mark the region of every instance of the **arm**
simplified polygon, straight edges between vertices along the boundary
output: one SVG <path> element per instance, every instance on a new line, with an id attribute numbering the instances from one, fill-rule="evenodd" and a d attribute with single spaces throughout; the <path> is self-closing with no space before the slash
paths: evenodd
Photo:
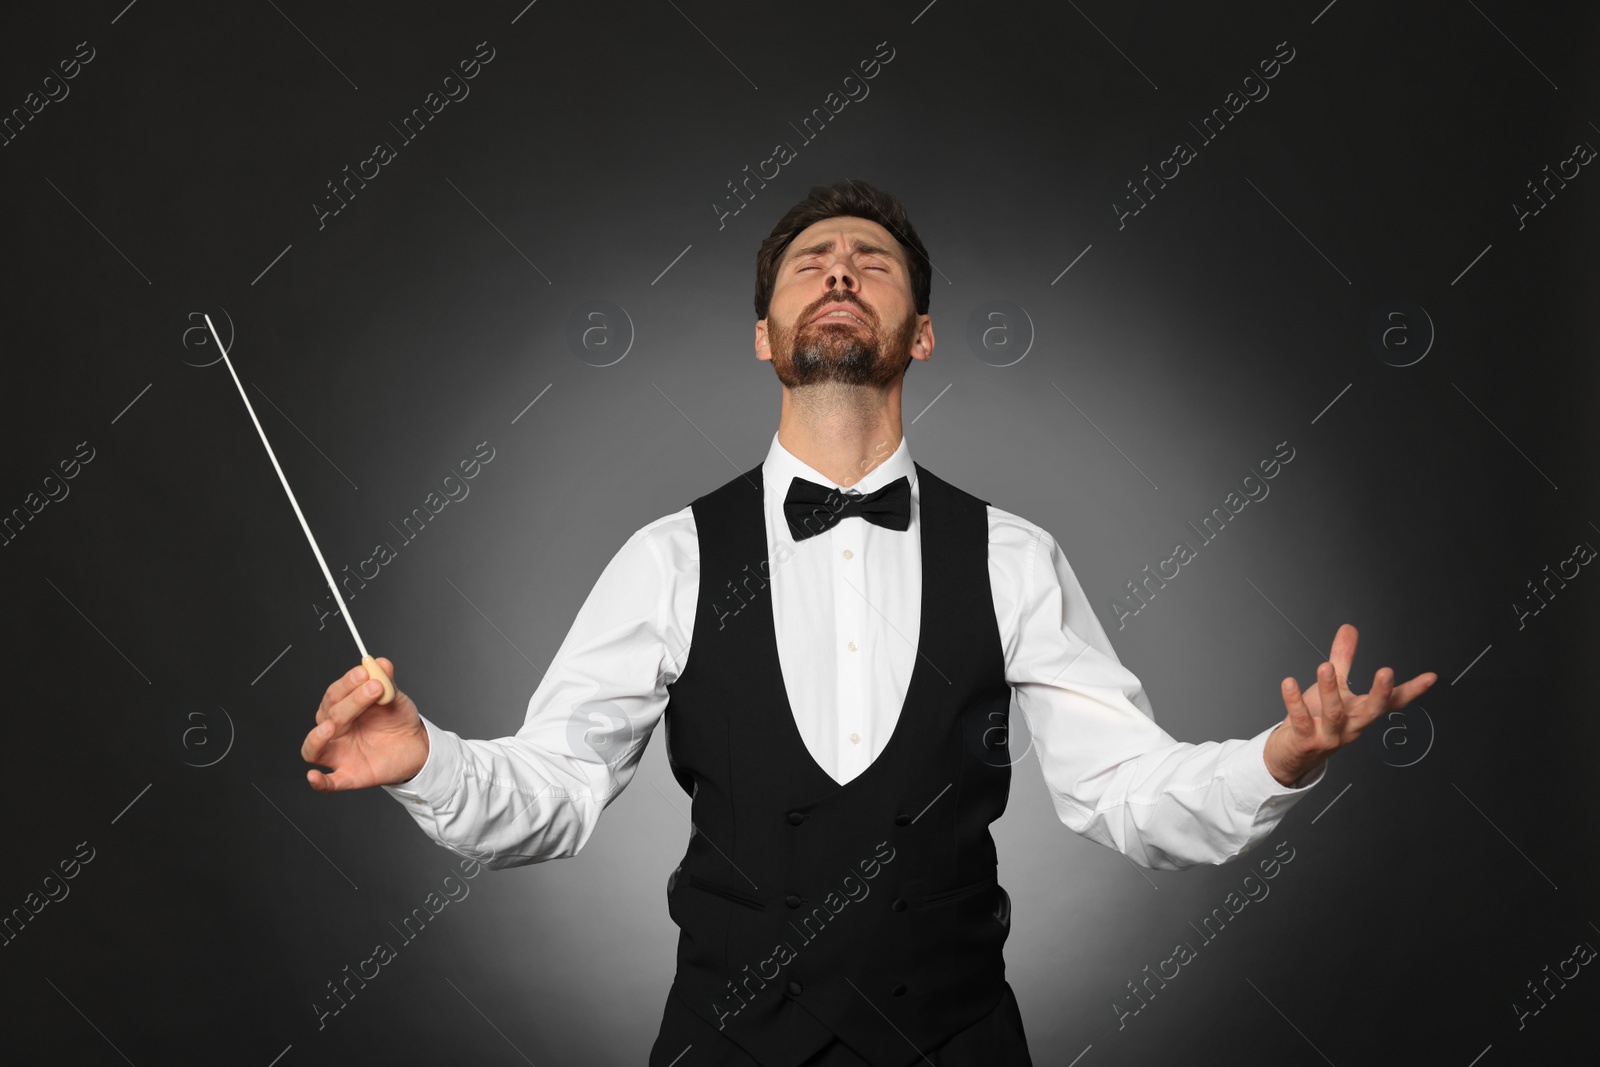
<path id="1" fill-rule="evenodd" d="M 466 739 L 423 717 L 429 748 L 427 760 L 414 777 L 385 787 L 435 842 L 482 859 L 491 868 L 511 867 L 575 855 L 589 839 L 604 808 L 627 786 L 667 701 L 666 686 L 676 678 L 686 658 L 690 630 L 683 628 L 680 610 L 693 611 L 698 578 L 694 565 L 692 513 L 686 509 L 639 530 L 614 556 L 594 586 L 529 704 L 523 725 L 515 735 L 491 740 Z M 681 551 L 686 534 L 690 552 Z"/>
<path id="2" fill-rule="evenodd" d="M 1054 806 L 1063 823 L 1077 833 L 1117 850 L 1145 868 L 1168 869 L 1227 862 L 1271 834 L 1291 806 L 1325 777 L 1325 764 L 1308 773 L 1297 786 L 1282 785 L 1269 771 L 1265 758 L 1266 741 L 1281 721 L 1246 740 L 1179 742 L 1156 724 L 1139 679 L 1121 665 L 1064 554 L 1049 533 L 1022 521 L 992 523 L 991 568 L 1009 679 L 1026 718 Z"/>

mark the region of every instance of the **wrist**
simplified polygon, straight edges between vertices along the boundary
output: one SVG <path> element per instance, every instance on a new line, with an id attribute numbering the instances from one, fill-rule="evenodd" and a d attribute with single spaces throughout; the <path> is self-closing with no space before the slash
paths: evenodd
<path id="1" fill-rule="evenodd" d="M 1277 783 L 1286 788 L 1292 788 L 1311 768 L 1299 765 L 1284 752 L 1286 742 L 1280 733 L 1281 727 L 1285 724 L 1280 723 L 1268 737 L 1263 750 L 1263 759 L 1268 772 Z"/>

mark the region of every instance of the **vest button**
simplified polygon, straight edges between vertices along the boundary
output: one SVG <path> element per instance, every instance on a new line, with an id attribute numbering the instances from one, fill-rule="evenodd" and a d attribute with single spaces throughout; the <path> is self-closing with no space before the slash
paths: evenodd
<path id="1" fill-rule="evenodd" d="M 899 912 L 905 911 L 908 906 L 907 902 L 901 898 L 896 898 L 892 903 L 891 907 L 894 911 Z"/>
<path id="2" fill-rule="evenodd" d="M 792 996 L 797 996 L 801 994 L 803 990 L 803 986 L 798 981 L 792 981 L 788 984 L 787 991 Z"/>
<path id="3" fill-rule="evenodd" d="M 902 826 L 908 825 L 911 821 L 911 816 L 904 814 L 900 814 L 895 817 L 895 825 Z"/>
<path id="4" fill-rule="evenodd" d="M 788 813 L 788 820 L 791 825 L 800 825 L 805 819 L 805 815 L 798 811 L 792 811 Z"/>
<path id="5" fill-rule="evenodd" d="M 907 988 L 903 983 L 895 986 L 891 992 L 893 996 L 902 996 L 907 992 Z"/>
<path id="6" fill-rule="evenodd" d="M 802 902 L 802 898 L 794 894 L 790 894 L 784 899 L 787 906 L 791 908 L 798 908 Z"/>

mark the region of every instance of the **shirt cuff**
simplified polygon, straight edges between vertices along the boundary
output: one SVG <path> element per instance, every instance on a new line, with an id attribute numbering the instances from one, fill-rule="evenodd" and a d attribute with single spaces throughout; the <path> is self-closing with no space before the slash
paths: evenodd
<path id="1" fill-rule="evenodd" d="M 1282 814 L 1324 778 L 1327 770 L 1327 761 L 1291 786 L 1284 786 L 1273 777 L 1265 763 L 1264 750 L 1268 737 L 1281 726 L 1281 722 L 1251 738 L 1248 743 L 1230 756 L 1224 775 L 1228 790 L 1240 808 L 1253 816 L 1264 807 L 1278 814 Z"/>
<path id="2" fill-rule="evenodd" d="M 455 733 L 437 726 L 419 713 L 428 737 L 429 753 L 424 765 L 415 776 L 404 782 L 383 787 L 392 796 L 412 806 L 424 806 L 431 809 L 440 808 L 458 792 L 463 776 L 464 759 L 462 739 Z"/>

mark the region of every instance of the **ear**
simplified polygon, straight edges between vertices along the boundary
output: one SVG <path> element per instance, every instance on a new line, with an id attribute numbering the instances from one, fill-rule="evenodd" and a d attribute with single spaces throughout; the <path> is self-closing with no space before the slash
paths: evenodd
<path id="1" fill-rule="evenodd" d="M 772 358 L 768 345 L 767 330 L 767 322 L 765 318 L 757 320 L 755 330 L 755 350 L 758 359 L 768 361 Z"/>
<path id="2" fill-rule="evenodd" d="M 931 323 L 931 318 L 927 315 L 921 315 L 917 332 L 913 336 L 909 353 L 912 358 L 927 361 L 931 356 L 935 343 L 935 339 Z"/>

